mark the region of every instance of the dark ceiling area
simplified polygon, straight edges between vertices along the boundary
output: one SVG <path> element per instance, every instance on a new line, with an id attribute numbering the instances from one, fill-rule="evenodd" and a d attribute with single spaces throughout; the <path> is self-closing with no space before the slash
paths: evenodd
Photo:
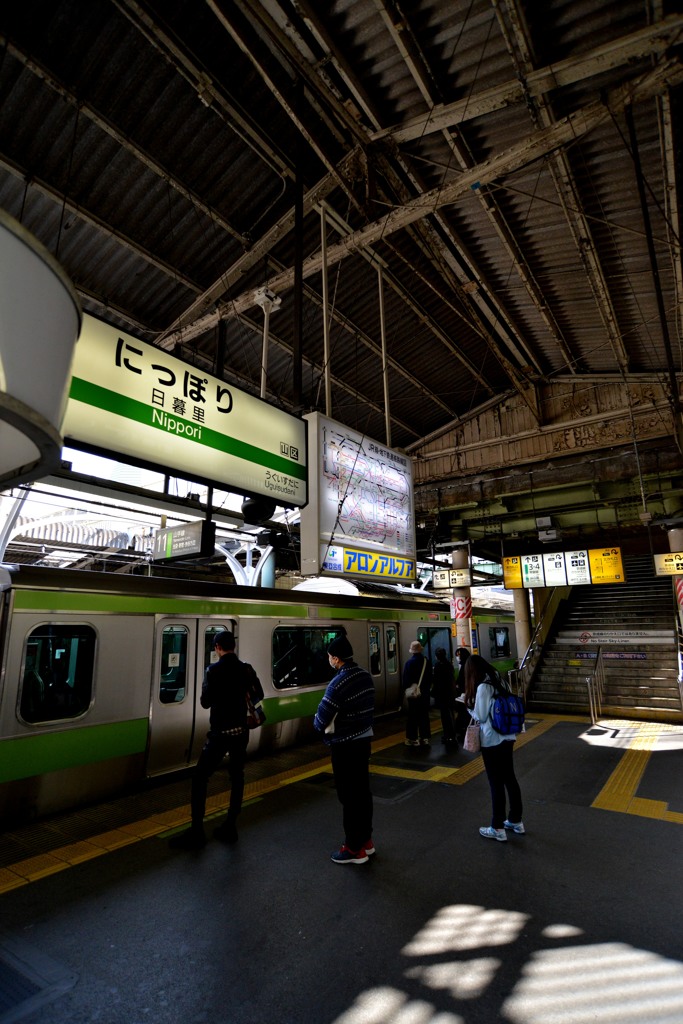
<path id="1" fill-rule="evenodd" d="M 23 0 L 0 13 L 0 206 L 35 235 L 64 266 L 87 312 L 178 356 L 297 415 L 316 409 L 376 440 L 414 455 L 419 548 L 424 552 L 465 539 L 492 553 L 502 541 L 538 543 L 537 518 L 550 519 L 560 535 L 610 542 L 676 521 L 683 489 L 681 398 L 683 307 L 681 229 L 683 14 L 665 0 L 113 0 Z M 261 365 L 265 319 L 268 323 L 267 366 Z"/>

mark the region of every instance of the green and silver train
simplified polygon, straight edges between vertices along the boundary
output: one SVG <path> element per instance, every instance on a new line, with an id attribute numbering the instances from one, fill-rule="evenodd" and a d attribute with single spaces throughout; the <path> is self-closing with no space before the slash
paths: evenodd
<path id="1" fill-rule="evenodd" d="M 29 820 L 114 795 L 154 777 L 186 769 L 196 762 L 208 728 L 208 713 L 198 703 L 203 675 L 214 654 L 213 636 L 226 628 L 236 634 L 240 659 L 250 662 L 263 682 L 267 723 L 250 735 L 250 752 L 293 744 L 311 735 L 312 718 L 331 673 L 325 648 L 341 630 L 347 631 L 357 661 L 369 669 L 375 682 L 377 714 L 397 713 L 401 705 L 401 672 L 410 642 L 418 637 L 433 660 L 435 647 L 454 648 L 448 605 L 420 592 L 345 595 L 227 586 L 203 582 L 22 566 L 0 568 L 0 816 L 4 822 Z M 475 610 L 482 655 L 507 669 L 515 656 L 512 616 L 501 611 Z"/>

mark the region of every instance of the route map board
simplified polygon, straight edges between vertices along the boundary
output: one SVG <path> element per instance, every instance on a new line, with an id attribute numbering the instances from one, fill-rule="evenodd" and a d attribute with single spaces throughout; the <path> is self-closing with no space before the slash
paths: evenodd
<path id="1" fill-rule="evenodd" d="M 416 561 L 411 458 L 403 453 L 396 451 L 314 411 L 305 417 L 308 422 L 309 463 L 311 475 L 309 504 L 301 511 L 301 544 L 302 574 L 307 575 L 325 574 L 357 576 L 387 582 L 413 582 L 416 577 Z"/>
<path id="2" fill-rule="evenodd" d="M 602 549 L 594 549 L 504 557 L 503 562 L 504 588 L 511 589 L 625 582 L 625 577 L 620 548 L 611 547 Z"/>

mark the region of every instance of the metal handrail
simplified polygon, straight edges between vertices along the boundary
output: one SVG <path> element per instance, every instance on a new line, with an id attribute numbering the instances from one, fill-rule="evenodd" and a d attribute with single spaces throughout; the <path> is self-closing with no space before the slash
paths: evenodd
<path id="1" fill-rule="evenodd" d="M 589 706 L 592 724 L 595 726 L 602 714 L 602 703 L 605 683 L 604 664 L 602 657 L 602 648 L 598 647 L 595 663 L 595 670 L 593 676 L 587 676 L 586 680 Z"/>
<path id="2" fill-rule="evenodd" d="M 555 600 L 559 588 L 553 587 L 547 601 L 546 601 L 540 618 L 536 624 L 527 649 L 517 669 L 512 671 L 517 672 L 516 681 L 519 695 L 524 696 L 537 662 L 542 652 L 543 646 L 538 640 L 548 622 L 548 614 L 552 608 L 550 619 L 554 617 L 560 599 Z"/>

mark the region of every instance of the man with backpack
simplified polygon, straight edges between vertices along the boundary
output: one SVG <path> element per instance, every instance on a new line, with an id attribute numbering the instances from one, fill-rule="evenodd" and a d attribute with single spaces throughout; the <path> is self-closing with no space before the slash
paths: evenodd
<path id="1" fill-rule="evenodd" d="M 210 710 L 210 728 L 192 777 L 191 796 L 192 825 L 189 829 L 171 839 L 169 845 L 175 848 L 194 849 L 204 847 L 206 840 L 203 823 L 209 778 L 221 765 L 227 753 L 229 757 L 227 766 L 231 782 L 229 810 L 225 821 L 214 829 L 214 837 L 233 844 L 238 840 L 236 821 L 241 809 L 244 789 L 244 770 L 249 734 L 247 723 L 247 693 L 251 692 L 253 701 L 263 698 L 263 691 L 259 680 L 251 666 L 240 661 L 235 654 L 235 639 L 232 632 L 225 630 L 215 634 L 214 645 L 219 660 L 206 668 L 200 701 L 202 707 Z"/>

